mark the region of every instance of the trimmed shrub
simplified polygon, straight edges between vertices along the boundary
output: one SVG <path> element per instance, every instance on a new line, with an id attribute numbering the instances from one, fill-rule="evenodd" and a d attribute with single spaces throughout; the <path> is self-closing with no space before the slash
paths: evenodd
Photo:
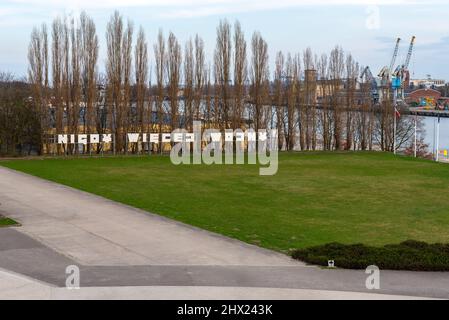
<path id="1" fill-rule="evenodd" d="M 302 249 L 294 250 L 292 254 L 293 258 L 312 264 L 327 266 L 329 260 L 335 260 L 335 267 L 349 269 L 364 269 L 370 265 L 377 265 L 380 269 L 399 270 L 426 271 L 449 271 L 449 244 L 430 244 L 413 240 L 408 240 L 399 244 L 387 245 L 380 247 L 367 246 L 362 244 L 356 244 L 346 245 L 338 243 L 333 243 Z"/>

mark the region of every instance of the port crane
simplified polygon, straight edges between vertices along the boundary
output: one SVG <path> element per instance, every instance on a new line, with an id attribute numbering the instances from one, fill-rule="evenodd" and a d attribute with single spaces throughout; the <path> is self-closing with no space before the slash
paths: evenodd
<path id="1" fill-rule="evenodd" d="M 366 66 L 360 76 L 361 82 L 366 84 L 370 84 L 371 95 L 373 102 L 373 103 L 377 103 L 379 97 L 378 93 L 377 82 L 372 73 L 369 67 L 370 66 Z"/>
<path id="2" fill-rule="evenodd" d="M 398 36 L 395 46 L 392 58 L 389 66 L 384 66 L 379 73 L 378 76 L 380 79 L 380 85 L 381 89 L 379 92 L 379 100 L 381 101 L 385 99 L 389 99 L 389 90 L 391 86 L 391 78 L 393 70 L 392 70 L 396 61 L 398 54 L 400 41 L 402 40 Z"/>
<path id="3" fill-rule="evenodd" d="M 395 47 L 391 61 L 389 66 L 384 66 L 381 70 L 378 76 L 382 79 L 382 85 L 384 86 L 388 86 L 390 81 L 391 77 L 392 70 L 396 61 L 398 55 L 400 40 L 401 42 L 401 38 L 397 38 Z"/>
<path id="4" fill-rule="evenodd" d="M 416 38 L 414 35 L 411 40 L 407 56 L 406 61 L 403 67 L 404 67 L 404 69 L 408 70 L 408 69 L 410 62 L 413 50 L 414 44 Z"/>
<path id="5" fill-rule="evenodd" d="M 404 100 L 405 96 L 404 90 L 405 88 L 405 84 L 409 82 L 410 77 L 409 66 L 413 50 L 416 37 L 412 36 L 409 47 L 405 62 L 402 66 L 398 66 L 395 71 L 393 75 L 396 80 L 395 79 L 397 90 L 399 91 L 398 96 L 401 100 Z"/>

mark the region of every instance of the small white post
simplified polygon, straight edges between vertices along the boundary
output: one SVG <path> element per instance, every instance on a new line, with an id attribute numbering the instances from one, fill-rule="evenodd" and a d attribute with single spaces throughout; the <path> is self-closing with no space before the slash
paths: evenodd
<path id="1" fill-rule="evenodd" d="M 436 160 L 438 163 L 439 159 L 439 137 L 440 121 L 440 117 L 438 116 L 437 126 L 436 139 Z"/>
<path id="2" fill-rule="evenodd" d="M 397 109 L 396 108 L 396 104 L 394 107 L 394 132 L 393 141 L 394 139 L 393 143 L 394 143 L 393 147 L 394 151 L 394 155 L 396 155 L 396 121 L 397 123 L 396 119 L 397 113 L 396 114 Z"/>

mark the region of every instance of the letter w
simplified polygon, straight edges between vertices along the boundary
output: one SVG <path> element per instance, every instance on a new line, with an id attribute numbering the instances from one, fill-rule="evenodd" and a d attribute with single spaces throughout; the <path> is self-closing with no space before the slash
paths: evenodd
<path id="1" fill-rule="evenodd" d="M 137 133 L 128 133 L 128 141 L 132 143 L 134 143 L 138 142 L 139 138 L 139 134 Z"/>

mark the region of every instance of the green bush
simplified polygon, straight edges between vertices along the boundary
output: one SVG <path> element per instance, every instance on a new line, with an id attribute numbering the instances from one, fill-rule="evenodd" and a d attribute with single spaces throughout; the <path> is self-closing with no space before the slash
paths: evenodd
<path id="1" fill-rule="evenodd" d="M 370 265 L 377 265 L 380 269 L 399 270 L 426 271 L 449 271 L 449 244 L 430 244 L 413 240 L 408 240 L 398 244 L 390 245 L 386 245 L 382 247 L 374 247 L 361 244 L 356 244 L 346 245 L 338 243 L 333 243 L 302 249 L 295 250 L 292 254 L 293 258 L 309 263 L 324 266 L 328 266 L 328 260 L 335 260 L 335 267 L 349 269 L 364 269 Z"/>

